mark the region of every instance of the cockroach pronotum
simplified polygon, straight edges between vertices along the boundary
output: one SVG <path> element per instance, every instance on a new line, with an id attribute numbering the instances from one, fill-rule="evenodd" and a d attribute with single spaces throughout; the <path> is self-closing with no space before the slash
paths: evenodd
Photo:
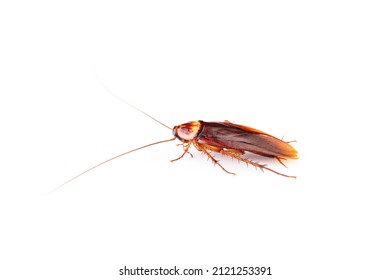
<path id="1" fill-rule="evenodd" d="M 235 124 L 228 121 L 218 122 L 193 121 L 175 126 L 173 129 L 141 110 L 112 93 L 102 84 L 110 94 L 172 131 L 174 138 L 151 143 L 123 153 L 102 162 L 86 170 L 57 187 L 55 190 L 61 187 L 86 173 L 108 162 L 141 149 L 167 142 L 173 141 L 176 139 L 181 140 L 184 152 L 177 158 L 170 161 L 173 162 L 183 158 L 185 154 L 193 155 L 188 151 L 192 145 L 199 151 L 205 154 L 214 164 L 219 166 L 226 173 L 235 175 L 236 174 L 227 170 L 212 156 L 211 152 L 222 154 L 238 160 L 261 170 L 267 170 L 281 176 L 292 178 L 296 178 L 296 176 L 287 175 L 276 171 L 268 167 L 264 164 L 260 164 L 250 159 L 242 157 L 246 152 L 266 157 L 275 159 L 284 166 L 282 160 L 293 159 L 298 159 L 297 151 L 287 142 L 284 141 L 264 132 L 247 126 Z"/>

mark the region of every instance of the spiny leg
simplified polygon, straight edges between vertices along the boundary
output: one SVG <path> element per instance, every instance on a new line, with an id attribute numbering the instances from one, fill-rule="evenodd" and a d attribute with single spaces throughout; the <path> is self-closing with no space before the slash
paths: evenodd
<path id="1" fill-rule="evenodd" d="M 208 149 L 215 152 L 220 152 L 221 150 L 219 148 L 207 145 L 203 145 L 195 142 L 194 145 L 199 151 L 205 153 L 212 162 L 217 165 L 228 174 L 236 175 L 236 174 L 227 170 L 206 150 Z"/>
<path id="2" fill-rule="evenodd" d="M 191 143 L 190 141 L 187 145 L 187 146 L 184 147 L 184 143 L 183 146 L 184 151 L 183 154 L 181 156 L 175 159 L 171 160 L 171 162 L 177 161 L 178 160 L 184 157 L 185 154 L 188 153 L 192 156 L 192 154 L 188 152 L 189 149 L 191 145 Z"/>
<path id="3" fill-rule="evenodd" d="M 270 168 L 265 165 L 260 164 L 245 158 L 243 158 L 236 154 L 233 153 L 228 155 L 238 160 L 259 168 L 262 170 L 264 169 L 274 173 L 278 175 L 290 178 L 296 178 L 296 176 L 292 176 L 281 173 L 278 172 Z"/>
<path id="4" fill-rule="evenodd" d="M 193 157 L 192 153 L 189 152 L 187 147 L 189 145 L 191 144 L 187 144 L 187 146 L 183 143 L 180 143 L 175 146 L 182 146 L 184 151 L 187 149 L 187 153 L 191 156 L 192 159 Z"/>
<path id="5" fill-rule="evenodd" d="M 278 157 L 275 157 L 278 162 L 286 168 L 288 167 L 282 162 L 282 160 L 286 160 L 286 159 Z"/>

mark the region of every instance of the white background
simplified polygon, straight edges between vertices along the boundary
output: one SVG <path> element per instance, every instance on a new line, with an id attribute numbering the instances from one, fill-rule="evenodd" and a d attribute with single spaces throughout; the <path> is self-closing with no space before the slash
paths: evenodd
<path id="1" fill-rule="evenodd" d="M 390 64 L 389 9 L 383 1 L 132 1 L 5 1 L 0 4 L 0 173 L 0 279 L 128 279 L 118 273 L 123 266 L 201 268 L 211 270 L 213 266 L 271 266 L 273 275 L 270 279 L 389 279 L 389 150 L 388 105 Z M 171 126 L 193 120 L 220 121 L 227 120 L 257 128 L 287 140 L 294 140 L 301 159 L 287 162 L 288 169 L 269 160 L 257 159 L 285 173 L 298 176 L 297 180 L 285 178 L 224 158 L 220 162 L 237 176 L 227 175 L 196 151 L 175 163 L 168 162 L 182 153 L 175 141 L 136 152 L 99 167 L 51 194 L 44 194 L 93 165 L 125 151 L 156 141 L 173 137 L 170 131 L 107 93 L 96 77 L 95 71 L 104 85 L 117 95 Z M 216 276 L 190 277 L 178 276 L 165 279 L 210 279 Z M 258 279 L 262 277 L 230 277 L 227 279 Z M 161 279 L 138 276 L 130 279 Z"/>

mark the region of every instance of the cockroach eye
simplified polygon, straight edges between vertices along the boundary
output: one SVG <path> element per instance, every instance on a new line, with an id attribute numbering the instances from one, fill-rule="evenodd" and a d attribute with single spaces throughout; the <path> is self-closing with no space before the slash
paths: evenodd
<path id="1" fill-rule="evenodd" d="M 179 126 L 174 126 L 173 130 L 172 128 L 172 133 L 174 136 L 175 137 L 178 139 L 179 139 L 177 131 L 178 127 Z"/>

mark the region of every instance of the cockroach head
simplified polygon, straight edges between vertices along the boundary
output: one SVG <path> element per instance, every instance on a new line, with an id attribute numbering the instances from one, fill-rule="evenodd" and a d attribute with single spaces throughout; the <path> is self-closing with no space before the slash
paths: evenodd
<path id="1" fill-rule="evenodd" d="M 193 140 L 197 138 L 202 131 L 203 127 L 203 121 L 194 121 L 176 126 L 173 129 L 173 135 L 179 140 L 183 142 L 188 142 Z"/>

